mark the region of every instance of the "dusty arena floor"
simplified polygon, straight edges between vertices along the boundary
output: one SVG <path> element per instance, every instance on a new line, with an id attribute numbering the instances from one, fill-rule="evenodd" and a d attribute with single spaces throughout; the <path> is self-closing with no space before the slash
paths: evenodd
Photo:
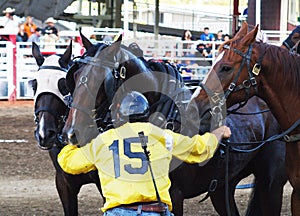
<path id="1" fill-rule="evenodd" d="M 14 102 L 0 101 L 0 216 L 20 216 L 18 215 L 28 216 L 38 215 L 39 216 L 50 215 L 54 216 L 63 215 L 63 211 L 55 186 L 54 177 L 55 171 L 47 152 L 38 148 L 34 138 L 33 133 L 35 127 L 33 119 L 33 101 L 20 101 Z M 102 215 L 100 209 L 102 202 L 99 193 L 94 185 L 85 185 L 81 190 L 79 197 L 79 211 L 80 215 Z M 203 195 L 185 201 L 185 206 L 184 215 L 189 216 L 202 215 L 204 216 L 217 215 L 212 206 L 209 200 L 202 203 L 198 203 Z M 242 215 L 244 214 L 251 189 L 245 189 L 243 190 L 237 190 L 236 195 L 237 202 Z M 290 199 L 291 189 L 288 183 L 285 188 L 282 216 L 290 216 Z M 247 178 L 244 183 L 250 183 L 251 179 Z"/>

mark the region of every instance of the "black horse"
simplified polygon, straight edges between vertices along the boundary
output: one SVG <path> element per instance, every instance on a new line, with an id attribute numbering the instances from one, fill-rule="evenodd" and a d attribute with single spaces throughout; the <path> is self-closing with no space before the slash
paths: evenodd
<path id="1" fill-rule="evenodd" d="M 46 58 L 42 55 L 37 44 L 33 43 L 32 46 L 32 53 L 39 67 L 36 79 L 32 80 L 31 83 L 35 94 L 34 103 L 34 107 L 36 127 L 34 134 L 40 148 L 48 151 L 56 171 L 56 187 L 64 210 L 64 214 L 72 216 L 78 215 L 78 201 L 77 196 L 82 185 L 90 183 L 95 183 L 101 193 L 101 191 L 98 174 L 97 172 L 93 171 L 89 173 L 80 175 L 70 175 L 62 171 L 57 161 L 57 156 L 63 146 L 59 136 L 64 125 L 65 119 L 69 109 L 66 100 L 64 100 L 64 96 L 68 94 L 66 87 L 65 79 L 70 63 L 71 65 L 72 43 L 70 45 L 62 56 L 52 55 Z"/>
<path id="2" fill-rule="evenodd" d="M 197 118 L 198 111 L 189 109 L 188 116 L 184 109 L 185 104 L 179 99 L 178 94 L 188 95 L 178 78 L 178 72 L 169 65 L 157 63 L 153 64 L 143 60 L 141 56 L 137 57 L 132 53 L 142 53 L 138 49 L 131 52 L 116 42 L 110 46 L 102 46 L 99 50 L 82 35 L 82 39 L 87 50 L 92 49 L 96 50 L 93 58 L 81 59 L 81 64 L 70 70 L 68 74 L 69 79 L 67 81 L 69 88 L 78 91 L 74 96 L 73 110 L 76 114 L 69 115 L 67 127 L 63 128 L 70 138 L 76 134 L 76 122 L 88 122 L 89 128 L 97 128 L 92 126 L 99 113 L 107 113 L 111 104 L 122 92 L 134 89 L 144 93 L 148 93 L 153 114 L 150 119 L 163 127 L 174 126 L 174 122 L 178 120 L 178 113 L 184 117 L 179 117 L 181 125 L 184 121 L 183 128 L 189 128 L 188 124 Z M 248 215 L 280 215 L 283 187 L 286 181 L 284 165 L 284 145 L 280 143 L 271 143 L 279 148 L 270 148 L 268 144 L 258 148 L 257 143 L 235 147 L 245 151 L 253 148 L 249 153 L 229 153 L 228 188 L 229 204 L 232 215 L 239 215 L 234 200 L 234 190 L 239 181 L 250 174 L 254 174 L 256 178 L 256 186 Z M 186 164 L 181 162 L 172 164 L 170 176 L 172 183 L 170 191 L 175 215 L 183 215 L 183 200 L 197 196 L 209 190 L 209 186 L 213 187 L 212 181 L 216 187 L 210 193 L 213 204 L 220 215 L 226 215 L 225 190 L 225 163 L 222 145 L 220 149 L 210 161 L 204 166 Z M 235 133 L 230 141 L 239 142 L 248 142 L 261 140 L 278 132 L 279 128 L 268 112 L 256 115 L 250 116 L 239 115 L 227 120 Z M 253 100 L 242 110 L 246 112 L 261 110 L 258 101 Z M 97 130 L 94 130 L 93 136 L 97 136 Z M 199 132 L 199 127 L 191 133 Z M 140 78 L 137 80 L 132 72 Z M 156 68 L 159 72 L 155 72 L 152 68 Z M 142 80 L 147 77 L 147 83 Z M 236 132 L 234 128 L 242 129 Z M 87 128 L 86 124 L 80 126 Z M 159 113 L 156 112 L 159 106 Z M 169 110 L 174 110 L 175 114 Z"/>

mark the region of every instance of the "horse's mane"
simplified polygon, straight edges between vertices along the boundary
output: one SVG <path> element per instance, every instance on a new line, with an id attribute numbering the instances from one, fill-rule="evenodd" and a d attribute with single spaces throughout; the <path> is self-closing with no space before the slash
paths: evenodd
<path id="1" fill-rule="evenodd" d="M 255 44 L 259 45 L 260 52 L 264 52 L 261 50 L 265 50 L 265 57 L 263 58 L 268 58 L 269 63 L 268 66 L 272 72 L 273 74 L 271 75 L 279 77 L 278 78 L 278 80 L 281 80 L 282 82 L 283 87 L 286 87 L 288 82 L 289 82 L 289 86 L 293 89 L 300 91 L 300 55 L 294 54 L 285 49 L 279 47 L 274 45 L 263 43 L 256 42 Z M 277 73 L 279 67 L 283 68 L 282 69 L 282 73 Z M 293 82 L 290 84 L 291 80 Z"/>

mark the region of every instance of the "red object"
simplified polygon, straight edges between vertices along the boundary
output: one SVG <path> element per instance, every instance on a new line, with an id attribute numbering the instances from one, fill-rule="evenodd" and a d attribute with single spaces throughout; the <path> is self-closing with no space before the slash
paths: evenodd
<path id="1" fill-rule="evenodd" d="M 52 55 L 57 53 L 54 51 L 41 51 L 41 54 L 45 56 L 48 55 Z"/>
<path id="2" fill-rule="evenodd" d="M 238 22 L 239 16 L 240 14 L 238 10 L 239 4 L 239 0 L 234 0 L 233 5 L 233 16 L 232 31 L 232 35 L 235 35 L 238 29 Z"/>
<path id="3" fill-rule="evenodd" d="M 17 95 L 17 90 L 16 92 L 17 86 L 17 70 L 16 66 L 17 62 L 16 61 L 17 57 L 16 54 L 17 56 L 16 49 L 16 35 L 9 35 L 9 38 L 10 40 L 13 44 L 13 81 L 14 89 L 11 95 L 9 95 L 9 101 L 16 101 Z"/>

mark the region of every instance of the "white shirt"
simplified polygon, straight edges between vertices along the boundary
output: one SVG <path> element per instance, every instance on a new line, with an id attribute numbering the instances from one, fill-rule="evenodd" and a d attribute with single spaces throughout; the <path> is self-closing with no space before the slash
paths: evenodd
<path id="1" fill-rule="evenodd" d="M 9 34 L 17 34 L 18 32 L 18 30 L 19 18 L 15 16 L 13 16 L 13 19 L 9 19 L 8 17 L 4 16 L 2 18 L 1 16 L 0 22 L 0 26 L 4 26 L 4 29 L 3 30 Z"/>

